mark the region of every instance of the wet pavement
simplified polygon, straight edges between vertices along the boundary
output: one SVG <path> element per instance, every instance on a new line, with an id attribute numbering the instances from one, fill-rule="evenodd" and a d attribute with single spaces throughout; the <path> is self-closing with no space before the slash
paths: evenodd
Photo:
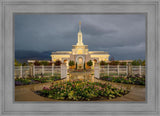
<path id="1" fill-rule="evenodd" d="M 130 91 L 129 93 L 121 97 L 118 97 L 114 99 L 109 100 L 105 98 L 98 100 L 96 101 L 118 101 L 122 102 L 124 101 L 133 102 L 140 101 L 145 102 L 146 89 L 145 86 L 137 85 L 127 84 L 115 83 L 103 81 L 95 78 L 93 74 L 89 72 L 72 72 L 74 73 L 70 73 L 65 79 L 57 81 L 54 81 L 54 83 L 62 83 L 66 81 L 78 79 L 84 80 L 88 80 L 92 82 L 96 82 L 107 83 L 113 84 L 111 85 L 115 87 L 120 87 L 129 89 Z M 43 89 L 44 85 L 45 86 L 49 87 L 52 83 L 39 83 L 41 84 L 36 84 L 20 86 L 16 86 L 15 89 L 15 101 L 48 101 L 63 101 L 61 100 L 57 100 L 51 99 L 37 95 L 36 93 L 35 95 L 35 91 Z"/>

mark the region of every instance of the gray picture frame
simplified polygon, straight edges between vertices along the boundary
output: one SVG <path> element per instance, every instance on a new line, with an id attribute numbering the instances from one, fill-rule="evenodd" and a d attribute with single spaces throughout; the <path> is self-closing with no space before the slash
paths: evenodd
<path id="1" fill-rule="evenodd" d="M 159 106 L 159 84 L 160 82 L 159 75 L 160 77 L 159 48 L 160 43 L 159 38 L 159 0 L 97 0 L 88 0 L 84 1 L 74 0 L 65 0 L 61 1 L 55 0 L 0 0 L 0 23 L 1 27 L 0 36 L 0 55 L 0 78 L 1 87 L 0 89 L 1 93 L 1 97 L 0 101 L 1 105 L 1 115 L 21 115 L 28 115 L 32 116 L 39 115 L 110 115 L 147 115 L 158 116 L 160 111 Z M 146 53 L 146 64 L 147 70 L 146 75 L 147 79 L 146 84 L 146 102 L 84 102 L 14 102 L 14 92 L 13 73 L 14 65 L 13 67 L 14 59 L 14 32 L 13 27 L 14 13 L 75 13 L 80 14 L 87 13 L 91 14 L 98 13 L 142 13 L 146 14 L 147 18 L 147 24 Z"/>

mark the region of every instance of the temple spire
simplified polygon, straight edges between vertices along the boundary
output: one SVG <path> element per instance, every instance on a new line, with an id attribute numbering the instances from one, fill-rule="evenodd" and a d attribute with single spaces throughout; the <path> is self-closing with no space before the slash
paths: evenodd
<path id="1" fill-rule="evenodd" d="M 79 21 L 79 32 L 81 32 L 81 21 Z"/>
<path id="2" fill-rule="evenodd" d="M 79 22 L 79 29 L 78 36 L 78 40 L 77 45 L 83 45 L 82 35 L 81 28 L 81 22 Z"/>

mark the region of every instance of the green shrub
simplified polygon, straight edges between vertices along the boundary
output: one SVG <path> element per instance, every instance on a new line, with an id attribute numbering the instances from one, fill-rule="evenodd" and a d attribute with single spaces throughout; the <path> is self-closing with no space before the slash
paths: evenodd
<path id="1" fill-rule="evenodd" d="M 89 66 L 92 66 L 93 64 L 93 62 L 91 60 L 87 62 L 88 67 Z"/>
<path id="2" fill-rule="evenodd" d="M 137 60 L 133 60 L 131 64 L 134 65 L 139 66 L 140 65 L 145 66 L 145 60 L 141 61 L 143 60 L 139 59 Z"/>
<path id="3" fill-rule="evenodd" d="M 100 61 L 100 65 L 105 65 L 108 64 L 104 61 Z"/>
<path id="4" fill-rule="evenodd" d="M 47 61 L 41 61 L 40 64 L 46 66 L 51 66 L 53 64 Z"/>
<path id="5" fill-rule="evenodd" d="M 107 81 L 116 82 L 117 83 L 130 84 L 143 85 L 145 85 L 145 77 L 142 77 L 130 76 L 126 78 L 124 77 L 114 77 L 104 76 L 99 79 L 101 79 Z"/>
<path id="6" fill-rule="evenodd" d="M 59 66 L 63 63 L 59 60 L 57 60 L 54 62 L 55 66 Z"/>
<path id="7" fill-rule="evenodd" d="M 50 82 L 54 81 L 59 80 L 62 78 L 58 75 L 58 76 L 45 77 L 37 78 L 39 77 L 33 78 L 34 77 L 26 78 L 21 78 L 15 79 L 15 84 L 16 86 L 21 85 L 27 85 L 32 84 L 43 83 Z"/>
<path id="8" fill-rule="evenodd" d="M 18 78 L 16 79 L 15 80 L 15 85 L 27 85 L 31 83 L 31 80 L 23 78 Z"/>
<path id="9" fill-rule="evenodd" d="M 75 62 L 71 60 L 69 62 L 69 66 L 74 66 L 75 64 Z"/>
<path id="10" fill-rule="evenodd" d="M 112 61 L 108 64 L 113 65 L 119 65 L 119 61 Z"/>

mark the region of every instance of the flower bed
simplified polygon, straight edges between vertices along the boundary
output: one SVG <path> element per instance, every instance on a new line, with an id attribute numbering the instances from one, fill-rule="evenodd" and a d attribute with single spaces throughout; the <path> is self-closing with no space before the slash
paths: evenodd
<path id="1" fill-rule="evenodd" d="M 16 86 L 23 85 L 35 84 L 40 83 L 44 83 L 54 81 L 59 80 L 62 78 L 55 76 L 50 76 L 52 77 L 47 77 L 35 78 L 31 77 L 33 78 L 19 78 L 15 79 L 15 84 Z"/>
<path id="2" fill-rule="evenodd" d="M 108 99 L 110 99 L 122 96 L 128 93 L 129 91 L 127 89 L 125 90 L 121 88 L 117 88 L 113 87 L 109 84 L 104 84 L 97 82 L 93 82 L 78 80 L 74 80 L 76 81 L 71 81 L 65 82 L 62 84 L 53 84 L 49 87 L 44 87 L 43 90 L 37 91 L 38 94 L 42 96 L 54 99 L 64 100 L 79 101 L 88 101 L 96 99 L 100 99 L 100 98 L 104 97 Z"/>
<path id="3" fill-rule="evenodd" d="M 128 77 L 114 77 L 104 76 L 99 79 L 101 79 L 107 81 L 115 82 L 119 83 L 128 84 L 132 84 L 141 85 L 145 85 L 145 77 L 130 77 L 132 76 Z"/>

